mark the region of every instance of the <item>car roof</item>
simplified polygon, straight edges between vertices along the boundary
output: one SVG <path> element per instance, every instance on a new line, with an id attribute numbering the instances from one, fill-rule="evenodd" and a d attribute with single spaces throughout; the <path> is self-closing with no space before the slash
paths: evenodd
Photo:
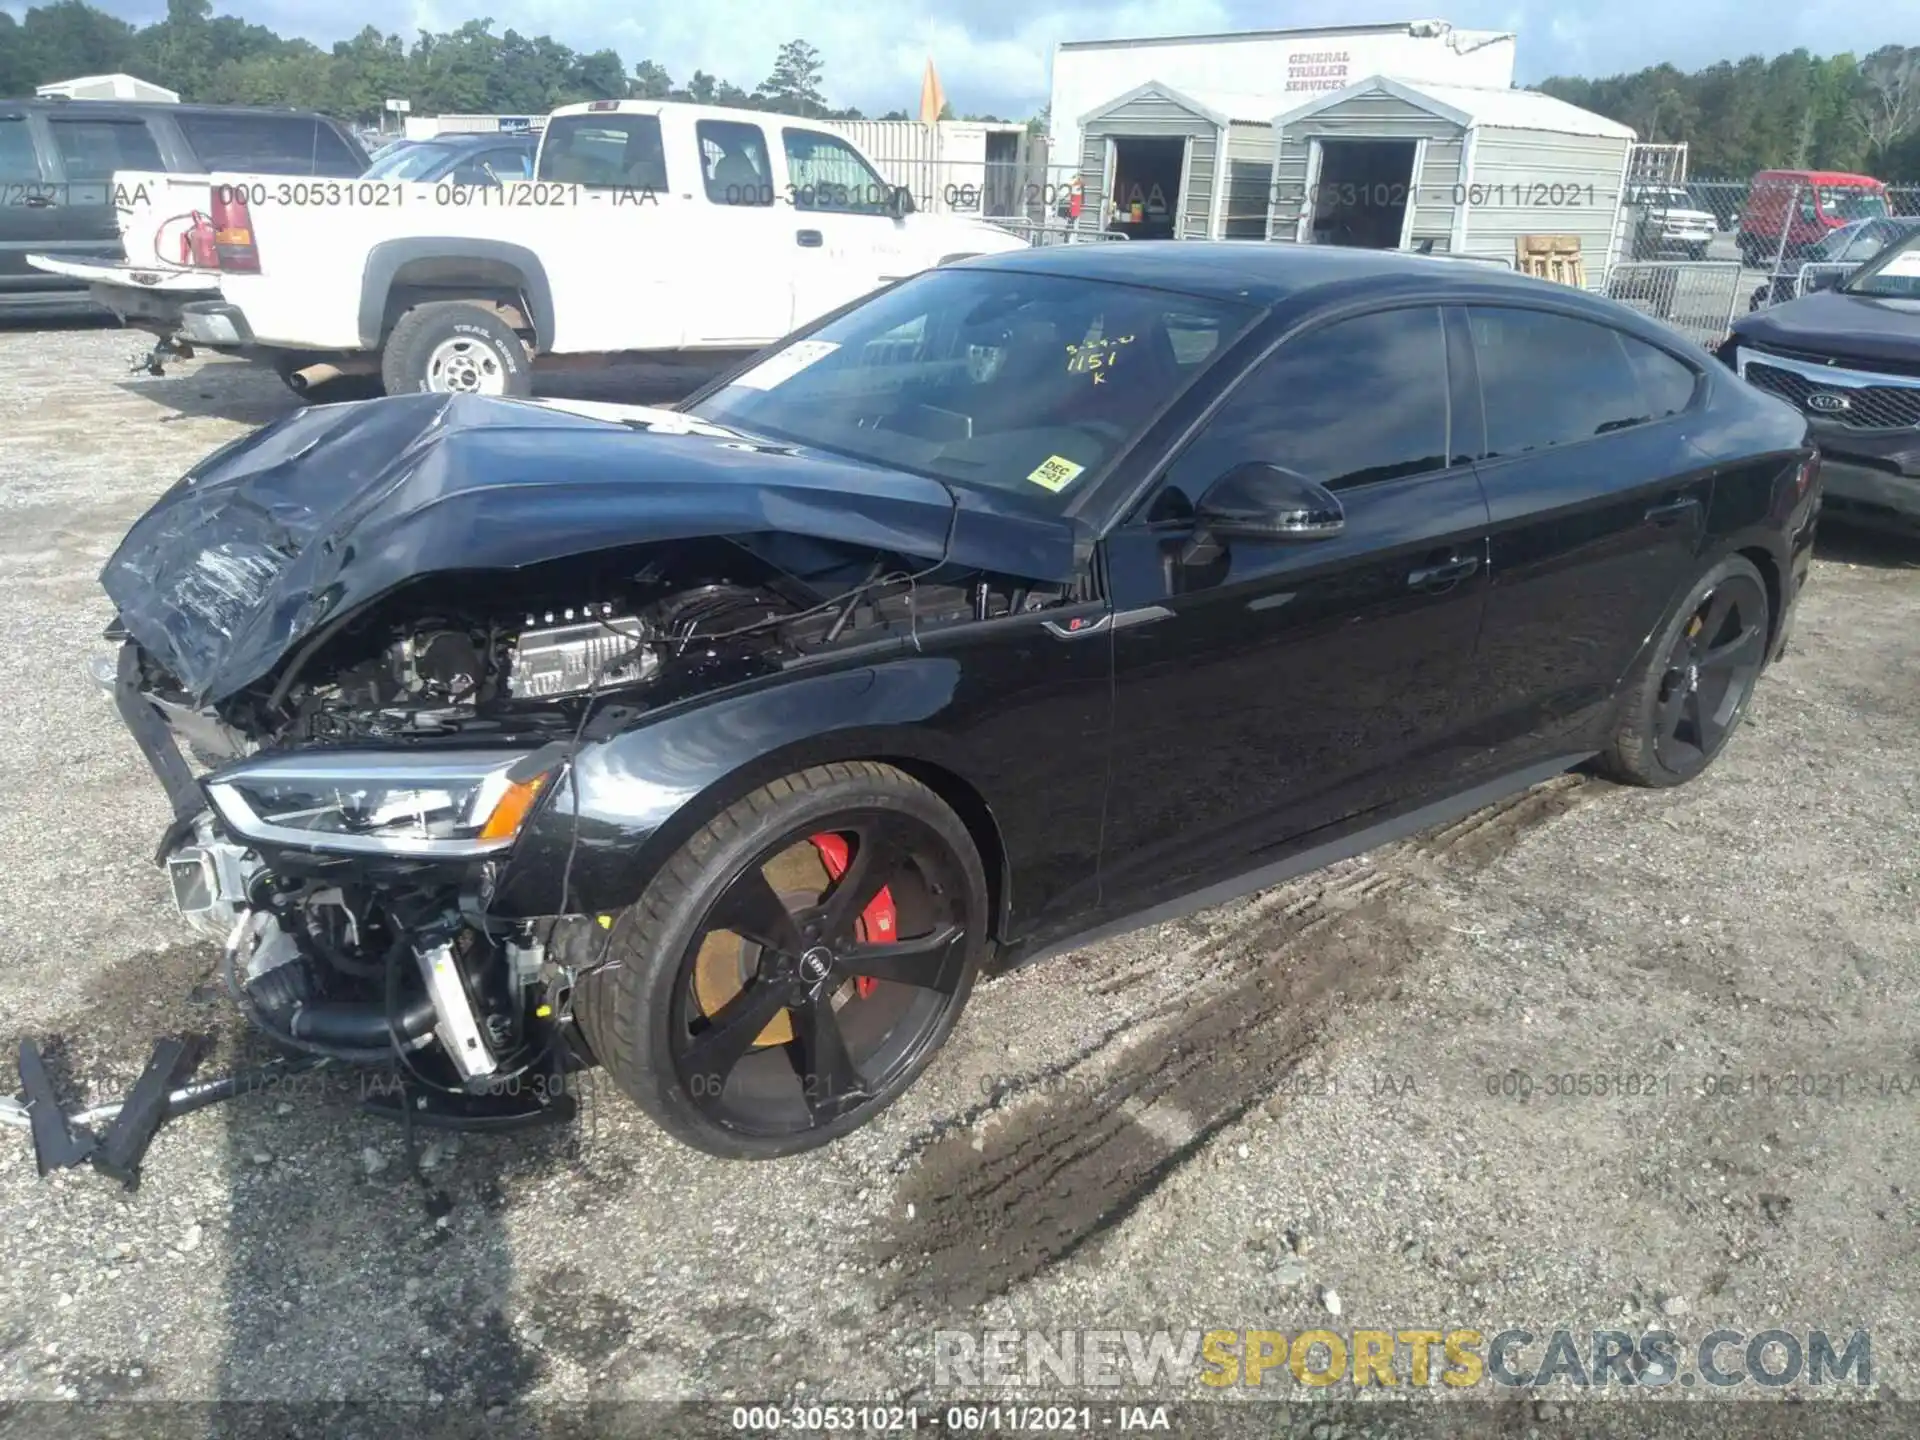
<path id="1" fill-rule="evenodd" d="M 1756 174 L 1755 179 L 1787 179 L 1807 181 L 1817 184 L 1847 184 L 1874 187 L 1882 186 L 1883 182 L 1873 177 L 1850 172 L 1784 169 L 1762 170 Z"/>
<path id="2" fill-rule="evenodd" d="M 1501 266 L 1439 256 L 1429 257 L 1398 251 L 1274 242 L 1164 240 L 1054 245 L 982 256 L 956 263 L 961 267 L 1019 271 L 1150 287 L 1206 298 L 1272 306 L 1316 290 L 1394 279 L 1407 288 L 1433 287 L 1511 296 L 1517 292 L 1575 297 L 1585 292 L 1518 274 Z"/>
<path id="3" fill-rule="evenodd" d="M 121 99 L 34 96 L 17 98 L 0 98 L 0 106 L 8 109 L 29 108 L 53 112 L 106 114 L 111 112 L 181 114 L 204 114 L 316 119 L 343 129 L 338 122 L 316 111 L 287 107 Z"/>
<path id="4" fill-rule="evenodd" d="M 520 143 L 530 145 L 536 144 L 537 136 L 504 132 L 449 132 L 426 137 L 408 139 L 404 143 L 412 145 L 431 145 L 447 147 L 468 147 L 477 148 Z"/>

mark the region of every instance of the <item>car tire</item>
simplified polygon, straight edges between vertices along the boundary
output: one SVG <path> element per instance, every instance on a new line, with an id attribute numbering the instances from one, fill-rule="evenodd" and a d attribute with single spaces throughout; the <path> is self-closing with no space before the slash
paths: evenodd
<path id="1" fill-rule="evenodd" d="M 387 395 L 427 391 L 518 396 L 531 395 L 531 357 L 522 338 L 495 313 L 468 302 L 444 301 L 419 304 L 402 315 L 389 335 L 381 359 L 381 378 Z"/>
<path id="2" fill-rule="evenodd" d="M 1720 561 L 1701 575 L 1661 628 L 1626 684 L 1611 741 L 1597 762 L 1603 773 L 1623 783 L 1660 789 L 1686 783 L 1709 766 L 1742 721 L 1766 657 L 1772 619 L 1767 588 L 1756 566 L 1737 554 Z"/>
<path id="3" fill-rule="evenodd" d="M 587 1046 L 617 1086 L 670 1135 L 706 1153 L 733 1159 L 766 1159 L 818 1148 L 867 1123 L 908 1089 L 953 1030 L 986 952 L 989 903 L 982 862 L 965 824 L 929 788 L 895 767 L 869 762 L 836 762 L 785 776 L 732 803 L 687 840 L 655 873 L 637 903 L 610 920 L 604 962 L 587 967 L 573 992 L 576 1016 Z M 869 874 L 891 877 L 872 903 L 894 906 L 891 943 L 857 943 L 873 934 L 874 911 L 862 902 L 861 930 L 849 944 L 832 915 L 838 880 L 809 902 L 794 900 L 776 874 L 786 857 L 817 843 L 822 831 L 850 840 L 843 876 L 853 877 L 871 843 Z M 796 932 L 786 949 L 749 940 L 745 926 L 771 896 Z M 845 967 L 877 954 L 908 956 L 913 977 L 869 981 Z M 920 970 L 919 950 L 957 929 Z M 821 1076 L 836 1069 L 850 1083 L 822 1084 Z M 895 850 L 914 863 L 885 869 Z M 710 958 L 717 938 L 720 974 L 716 983 Z M 898 1032 L 884 1028 L 892 1010 L 900 1011 Z M 831 1064 L 835 1044 L 847 1067 Z"/>

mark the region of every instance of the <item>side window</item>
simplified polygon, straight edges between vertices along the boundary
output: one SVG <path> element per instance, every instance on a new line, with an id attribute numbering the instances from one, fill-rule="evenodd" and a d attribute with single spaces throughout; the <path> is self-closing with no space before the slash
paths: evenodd
<path id="1" fill-rule="evenodd" d="M 70 182 L 109 181 L 116 170 L 158 171 L 165 168 L 152 136 L 143 120 L 110 120 L 49 117 L 50 129 Z"/>
<path id="2" fill-rule="evenodd" d="M 36 181 L 42 177 L 30 128 L 25 118 L 17 117 L 0 117 L 0 181 Z"/>
<path id="3" fill-rule="evenodd" d="M 315 176 L 331 178 L 351 178 L 362 174 L 366 165 L 341 136 L 325 123 L 316 122 L 310 172 Z"/>
<path id="4" fill-rule="evenodd" d="M 1444 330 L 1438 307 L 1417 307 L 1373 313 L 1334 323 L 1289 340 L 1246 377 L 1170 468 L 1164 496 L 1176 514 L 1228 471 L 1243 463 L 1264 462 L 1286 468 L 1335 490 L 1441 470 L 1448 466 L 1448 396 Z"/>
<path id="5" fill-rule="evenodd" d="M 1883 227 L 1876 224 L 1869 224 L 1864 226 L 1854 235 L 1838 258 L 1847 262 L 1862 263 L 1879 253 L 1886 243 L 1887 237 Z"/>
<path id="6" fill-rule="evenodd" d="M 199 161 L 203 172 L 238 171 L 295 176 L 315 175 L 321 131 L 312 118 L 294 115 L 277 116 L 240 113 L 188 113 L 175 117 L 180 129 Z M 325 138 L 343 152 L 346 147 L 329 132 Z M 335 169 L 317 173 L 338 173 Z"/>
<path id="7" fill-rule="evenodd" d="M 1615 337 L 1636 377 L 1648 420 L 1658 420 L 1682 413 L 1690 405 L 1698 383 L 1698 375 L 1682 362 L 1651 345 L 1616 331 Z"/>
<path id="8" fill-rule="evenodd" d="M 1656 403 L 1671 403 L 1675 381 L 1654 382 L 1655 396 L 1643 393 L 1643 377 L 1661 356 L 1635 364 L 1623 343 L 1628 339 L 1609 327 L 1561 315 L 1521 309 L 1472 308 L 1469 315 L 1485 410 L 1489 458 L 1503 458 L 1575 443 L 1657 418 Z M 1686 395 L 1693 392 L 1689 371 Z"/>
<path id="9" fill-rule="evenodd" d="M 760 126 L 744 122 L 701 120 L 696 124 L 696 137 L 701 154 L 706 197 L 713 203 L 730 206 L 771 206 L 775 199 L 765 138 Z"/>
<path id="10" fill-rule="evenodd" d="M 452 183 L 463 186 L 494 186 L 507 181 L 525 178 L 526 158 L 522 152 L 510 150 L 491 150 L 477 153 L 461 164 L 450 176 Z"/>
<path id="11" fill-rule="evenodd" d="M 558 117 L 548 126 L 540 154 L 538 179 L 592 187 L 662 192 L 668 189 L 668 175 L 659 119 L 650 115 L 592 112 Z"/>
<path id="12" fill-rule="evenodd" d="M 891 188 L 849 143 L 825 132 L 789 128 L 782 131 L 793 201 L 797 209 L 887 215 Z"/>

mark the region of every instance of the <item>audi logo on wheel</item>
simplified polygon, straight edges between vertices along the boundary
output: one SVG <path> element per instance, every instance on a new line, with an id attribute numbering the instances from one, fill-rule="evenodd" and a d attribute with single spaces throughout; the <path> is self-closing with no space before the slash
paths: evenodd
<path id="1" fill-rule="evenodd" d="M 1844 412 L 1851 408 L 1851 401 L 1849 397 L 1831 392 L 1817 392 L 1809 395 L 1805 402 L 1808 409 L 1817 413 L 1832 414 Z"/>

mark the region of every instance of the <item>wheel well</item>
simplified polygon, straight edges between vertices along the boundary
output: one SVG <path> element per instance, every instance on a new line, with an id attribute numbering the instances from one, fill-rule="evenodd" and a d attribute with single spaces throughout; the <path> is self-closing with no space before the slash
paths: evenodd
<path id="1" fill-rule="evenodd" d="M 388 336 L 401 316 L 418 305 L 434 301 L 464 301 L 492 311 L 529 341 L 534 340 L 534 325 L 526 298 L 527 280 L 518 268 L 503 261 L 466 257 L 427 257 L 407 262 L 395 272 L 388 292 L 381 323 L 381 337 Z"/>
<path id="2" fill-rule="evenodd" d="M 968 830 L 981 859 L 989 890 L 990 931 L 1004 942 L 1010 895 L 1011 878 L 1008 872 L 1008 858 L 999 826 L 983 797 L 962 777 L 937 765 L 919 759 L 877 755 L 868 758 L 903 771 L 935 793 L 957 815 Z"/>
<path id="3" fill-rule="evenodd" d="M 1783 618 L 1783 588 L 1778 566 L 1773 556 L 1762 547 L 1750 547 L 1737 552 L 1752 563 L 1760 573 L 1766 591 L 1769 607 L 1768 655 L 1772 654 L 1774 644 L 1778 639 Z"/>

